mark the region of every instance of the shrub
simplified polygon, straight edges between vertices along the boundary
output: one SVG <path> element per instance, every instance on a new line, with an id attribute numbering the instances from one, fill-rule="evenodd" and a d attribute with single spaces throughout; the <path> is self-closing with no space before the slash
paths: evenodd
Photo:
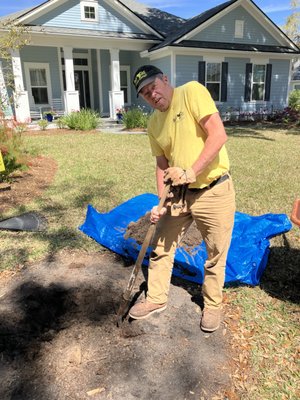
<path id="1" fill-rule="evenodd" d="M 148 121 L 150 116 L 150 114 L 140 107 L 135 107 L 123 113 L 123 122 L 126 128 L 128 129 L 139 128 L 143 128 L 143 129 L 147 128 Z"/>
<path id="2" fill-rule="evenodd" d="M 63 115 L 62 117 L 58 118 L 55 122 L 57 126 L 59 129 L 63 129 L 66 125 L 65 118 Z"/>
<path id="3" fill-rule="evenodd" d="M 46 129 L 48 125 L 48 121 L 44 119 L 41 120 L 40 121 L 39 119 L 38 124 L 41 130 L 44 130 L 42 131 L 46 130 Z"/>
<path id="4" fill-rule="evenodd" d="M 286 108 L 282 110 L 276 111 L 268 118 L 271 121 L 275 121 L 273 122 L 288 124 L 294 123 L 299 124 L 300 120 L 300 109 L 298 112 L 297 110 L 290 107 L 286 107 Z"/>
<path id="5" fill-rule="evenodd" d="M 0 182 L 9 181 L 10 177 L 12 173 L 18 170 L 26 170 L 28 167 L 28 155 L 25 149 L 22 138 L 22 131 L 15 130 L 14 127 L 18 124 L 14 123 L 10 123 L 3 118 L 0 118 L 0 148 L 2 155 L 5 167 L 5 171 L 0 172 Z"/>
<path id="6" fill-rule="evenodd" d="M 289 95 L 289 107 L 294 110 L 299 111 L 300 111 L 300 90 L 296 90 L 296 89 L 292 91 L 291 91 Z"/>
<path id="7" fill-rule="evenodd" d="M 95 129 L 100 125 L 101 120 L 99 114 L 95 111 L 88 109 L 83 109 L 77 112 L 73 112 L 69 114 L 64 117 L 63 118 L 64 123 L 68 128 L 76 130 L 83 130 L 83 131 Z"/>

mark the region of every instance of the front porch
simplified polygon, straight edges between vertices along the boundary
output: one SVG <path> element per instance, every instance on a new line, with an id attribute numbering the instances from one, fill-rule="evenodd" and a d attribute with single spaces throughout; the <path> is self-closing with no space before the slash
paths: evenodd
<path id="1" fill-rule="evenodd" d="M 83 108 L 90 108 L 98 111 L 100 115 L 116 120 L 116 110 L 132 105 L 131 100 L 132 85 L 131 80 L 131 71 L 136 70 L 136 65 L 131 63 L 132 51 L 123 51 L 116 49 L 107 50 L 91 49 L 75 49 L 71 47 L 56 48 L 52 47 L 29 46 L 12 53 L 12 62 L 15 88 L 13 109 L 17 121 L 26 122 L 43 118 L 45 112 L 51 111 L 55 118 Z M 136 60 L 138 52 L 134 52 Z"/>

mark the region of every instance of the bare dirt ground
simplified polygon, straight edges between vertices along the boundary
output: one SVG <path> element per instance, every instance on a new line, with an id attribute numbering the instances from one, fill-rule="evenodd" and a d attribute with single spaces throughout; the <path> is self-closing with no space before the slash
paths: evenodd
<path id="1" fill-rule="evenodd" d="M 82 251 L 62 252 L 54 258 L 23 267 L 20 271 L 0 273 L 0 373 L 1 377 L 0 400 L 33 400 L 100 399 L 125 400 L 142 399 L 146 400 L 223 399 L 237 399 L 231 390 L 232 352 L 228 330 L 229 319 L 226 300 L 224 306 L 225 319 L 219 331 L 209 335 L 202 332 L 199 327 L 202 300 L 199 286 L 176 278 L 172 280 L 169 304 L 166 311 L 143 321 L 134 321 L 126 319 L 121 327 L 116 326 L 116 312 L 120 303 L 120 297 L 126 286 L 132 269 L 124 260 L 112 253 L 102 250 L 90 255 Z M 50 184 L 56 170 L 53 160 L 41 158 L 34 161 L 31 170 L 19 176 L 8 191 L 1 192 L 0 203 L 5 195 L 7 208 L 18 205 L 40 195 L 41 191 Z M 138 296 L 144 296 L 146 269 L 140 276 L 134 291 L 136 300 Z M 27 195 L 21 199 L 20 193 L 25 181 Z"/>

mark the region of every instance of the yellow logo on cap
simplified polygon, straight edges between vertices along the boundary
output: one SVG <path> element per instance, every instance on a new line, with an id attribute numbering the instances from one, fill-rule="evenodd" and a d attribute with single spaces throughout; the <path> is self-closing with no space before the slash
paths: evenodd
<path id="1" fill-rule="evenodd" d="M 134 80 L 134 85 L 137 86 L 140 81 L 145 77 L 147 77 L 147 75 L 146 71 L 142 70 L 144 71 L 140 71 L 136 76 Z"/>

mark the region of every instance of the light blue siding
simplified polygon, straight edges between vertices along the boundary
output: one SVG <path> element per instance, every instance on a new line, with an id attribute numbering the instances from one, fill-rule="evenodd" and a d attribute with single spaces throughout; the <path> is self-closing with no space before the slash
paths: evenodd
<path id="1" fill-rule="evenodd" d="M 244 43 L 266 45 L 277 45 L 280 43 L 274 39 L 244 8 L 240 6 L 235 9 L 193 37 L 192 40 L 213 41 L 217 42 L 240 43 Z M 235 20 L 244 20 L 244 38 L 234 38 L 235 30 Z"/>
<path id="2" fill-rule="evenodd" d="M 272 65 L 272 80 L 270 101 L 248 102 L 244 102 L 245 78 L 246 64 L 250 62 L 250 58 L 240 58 L 228 57 L 223 60 L 228 63 L 227 101 L 218 105 L 220 111 L 227 111 L 231 109 L 242 111 L 259 111 L 265 109 L 270 110 L 278 108 L 281 109 L 286 105 L 288 86 L 289 60 L 278 60 L 272 59 L 268 62 Z M 192 80 L 198 80 L 198 63 L 203 60 L 203 57 L 178 55 L 176 57 L 176 87 Z"/>
<path id="3" fill-rule="evenodd" d="M 127 20 L 122 15 L 118 13 L 111 7 L 102 1 L 98 1 L 99 5 L 98 10 L 98 22 L 87 22 L 81 20 L 81 8 L 80 1 L 76 0 L 69 0 L 69 1 L 59 6 L 45 15 L 33 21 L 33 24 L 45 26 L 51 26 L 67 28 L 74 28 L 112 32 L 135 33 L 142 33 L 141 29 L 137 27 Z"/>
<path id="4" fill-rule="evenodd" d="M 289 85 L 288 78 L 289 74 L 290 64 L 289 60 L 276 60 L 270 59 L 270 64 L 272 64 L 272 75 L 271 96 L 270 100 L 276 110 L 276 108 L 281 108 L 286 105 L 287 100 L 288 86 Z"/>
<path id="5" fill-rule="evenodd" d="M 158 60 L 153 61 L 151 64 L 155 65 L 157 67 L 166 75 L 171 79 L 171 58 L 169 55 Z"/>
<path id="6" fill-rule="evenodd" d="M 240 109 L 242 105 L 244 100 L 245 82 L 245 76 L 246 64 L 250 62 L 250 59 L 244 58 L 228 58 L 223 61 L 228 62 L 228 74 L 227 93 L 227 97 L 228 101 L 224 105 L 223 109 L 231 108 L 236 109 Z"/>
<path id="7" fill-rule="evenodd" d="M 132 52 L 131 55 L 131 61 L 132 59 L 131 66 L 131 84 L 132 102 L 132 106 L 138 106 L 145 107 L 149 110 L 150 110 L 149 106 L 147 106 L 146 102 L 140 97 L 136 97 L 136 92 L 135 88 L 132 83 L 133 79 L 133 77 L 137 69 L 143 65 L 152 64 L 152 62 L 150 62 L 149 58 L 141 58 L 139 54 L 139 52 Z"/>
<path id="8" fill-rule="evenodd" d="M 187 56 L 179 55 L 177 56 L 176 57 L 176 79 L 175 86 L 179 86 L 193 80 L 198 81 L 198 63 L 203 60 L 203 56 Z"/>
<path id="9" fill-rule="evenodd" d="M 54 47 L 27 46 L 21 49 L 20 53 L 22 61 L 23 75 L 25 78 L 24 67 L 24 62 L 37 63 L 45 63 L 49 64 L 51 84 L 52 88 L 52 94 L 53 98 L 61 98 L 63 94 L 60 85 L 61 80 L 60 79 L 59 68 L 57 47 Z M 26 88 L 26 82 L 24 82 L 25 86 Z M 25 89 L 28 90 L 28 88 Z"/>

